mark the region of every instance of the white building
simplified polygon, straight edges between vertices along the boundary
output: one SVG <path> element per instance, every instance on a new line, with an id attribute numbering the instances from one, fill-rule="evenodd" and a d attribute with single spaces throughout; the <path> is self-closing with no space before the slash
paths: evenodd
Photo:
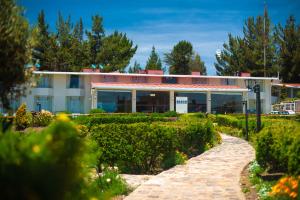
<path id="1" fill-rule="evenodd" d="M 271 87 L 274 82 L 279 82 L 278 78 L 260 77 L 249 77 L 249 74 L 238 76 L 204 76 L 197 73 L 192 73 L 192 75 L 164 75 L 162 71 L 158 70 L 153 70 L 143 71 L 138 74 L 116 73 L 103 73 L 88 69 L 81 72 L 65 72 L 33 71 L 34 77 L 32 80 L 38 80 L 35 87 L 29 87 L 26 92 L 26 97 L 13 100 L 15 108 L 22 103 L 26 103 L 29 110 L 36 111 L 43 109 L 53 112 L 67 111 L 73 113 L 87 113 L 93 108 L 101 108 L 108 112 L 163 112 L 176 109 L 175 101 L 177 97 L 188 97 L 188 112 L 229 113 L 239 113 L 243 112 L 242 101 L 247 101 L 250 112 L 254 112 L 256 106 L 255 93 L 247 88 L 247 86 L 252 87 L 256 83 L 260 84 L 261 92 L 261 106 L 263 114 L 271 112 Z"/>

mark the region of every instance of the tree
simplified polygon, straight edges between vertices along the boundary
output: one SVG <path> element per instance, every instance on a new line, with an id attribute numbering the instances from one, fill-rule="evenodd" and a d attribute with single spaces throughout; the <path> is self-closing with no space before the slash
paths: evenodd
<path id="1" fill-rule="evenodd" d="M 245 67 L 245 58 L 244 49 L 245 47 L 243 39 L 239 37 L 233 37 L 230 33 L 228 36 L 229 39 L 228 43 L 224 43 L 223 45 L 223 49 L 220 54 L 221 55 L 216 55 L 216 60 L 218 61 L 214 64 L 217 71 L 217 75 L 235 75 L 237 72 L 242 71 L 248 71 Z"/>
<path id="2" fill-rule="evenodd" d="M 276 50 L 274 43 L 274 36 L 271 27 L 271 23 L 266 9 L 264 15 L 265 16 L 259 16 L 255 19 L 251 17 L 247 19 L 243 28 L 243 37 L 235 37 L 229 34 L 229 41 L 223 45 L 223 49 L 220 55 L 216 55 L 216 61 L 215 66 L 218 75 L 234 75 L 237 73 L 245 71 L 250 73 L 254 76 L 272 76 L 276 74 L 278 67 L 277 63 Z M 266 67 L 264 67 L 264 45 L 266 50 Z M 264 19 L 265 21 L 265 31 L 264 28 Z"/>
<path id="3" fill-rule="evenodd" d="M 294 83 L 300 82 L 300 26 L 296 24 L 294 16 L 290 16 L 287 20 L 284 28 L 279 24 L 276 28 L 276 34 L 275 32 L 276 40 L 276 44 L 278 45 L 279 55 L 280 72 L 280 76 L 283 81 L 287 83 L 296 82 Z"/>
<path id="4" fill-rule="evenodd" d="M 201 59 L 200 55 L 198 54 L 195 55 L 195 56 L 191 58 L 189 65 L 191 71 L 200 72 L 200 74 L 205 75 L 207 74 L 206 69 L 206 67 L 204 63 Z"/>
<path id="5" fill-rule="evenodd" d="M 90 32 L 86 32 L 86 35 L 87 33 L 90 48 L 91 62 L 90 64 L 94 64 L 99 65 L 99 62 L 97 62 L 97 55 L 100 51 L 101 45 L 102 40 L 104 36 L 103 20 L 103 18 L 98 15 L 96 15 L 92 17 L 92 31 Z"/>
<path id="6" fill-rule="evenodd" d="M 193 48 L 191 43 L 187 41 L 180 41 L 175 45 L 170 53 L 166 53 L 165 56 L 165 61 L 168 66 L 169 64 L 169 70 L 171 74 L 190 74 L 190 72 L 189 63 L 193 54 Z"/>
<path id="7" fill-rule="evenodd" d="M 127 38 L 126 34 L 120 33 L 116 31 L 114 33 L 104 38 L 102 42 L 102 47 L 97 55 L 97 59 L 96 62 L 99 63 L 104 66 L 103 71 L 107 72 L 111 72 L 119 70 L 120 71 L 124 71 L 124 70 L 137 50 L 137 46 L 134 46 L 132 41 L 131 40 Z"/>
<path id="8" fill-rule="evenodd" d="M 21 93 L 21 88 L 17 86 L 19 86 L 25 82 L 27 77 L 25 71 L 24 67 L 28 59 L 26 54 L 27 50 L 26 47 L 28 36 L 28 24 L 26 20 L 22 16 L 20 8 L 16 6 L 15 1 L 11 0 L 1 0 L 0 3 L 0 55 L 0 98 L 2 103 L 4 107 L 9 109 L 9 100 L 8 98 L 9 94 Z"/>
<path id="9" fill-rule="evenodd" d="M 47 58 L 45 55 L 49 47 L 49 40 L 50 34 L 48 30 L 49 27 L 47 23 L 46 23 L 44 11 L 42 10 L 41 10 L 38 16 L 37 31 L 38 29 L 37 37 L 37 41 L 34 47 L 33 54 L 32 53 L 33 61 L 33 62 L 38 63 L 40 64 L 41 68 L 41 70 L 49 70 L 49 66 L 47 64 Z"/>
<path id="10" fill-rule="evenodd" d="M 145 69 L 150 70 L 161 70 L 162 68 L 162 64 L 160 59 L 158 55 L 155 51 L 155 47 L 153 45 L 151 53 L 148 59 Z"/>
<path id="11" fill-rule="evenodd" d="M 135 61 L 133 66 L 132 67 L 130 66 L 128 70 L 129 73 L 138 73 L 139 71 L 140 69 L 141 71 L 141 67 L 139 63 L 136 62 L 138 61 Z"/>

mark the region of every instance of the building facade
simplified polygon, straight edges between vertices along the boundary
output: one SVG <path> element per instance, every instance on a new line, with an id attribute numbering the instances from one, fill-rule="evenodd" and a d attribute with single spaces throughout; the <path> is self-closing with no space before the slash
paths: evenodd
<path id="1" fill-rule="evenodd" d="M 279 80 L 276 78 L 272 78 L 241 76 L 204 76 L 197 73 L 192 73 L 192 75 L 164 75 L 162 71 L 154 70 L 144 71 L 138 74 L 118 73 L 104 73 L 87 70 L 82 72 L 64 72 L 34 71 L 33 86 L 27 87 L 26 96 L 14 100 L 17 107 L 20 103 L 26 103 L 29 110 L 36 111 L 43 109 L 56 113 L 57 112 L 66 111 L 72 113 L 88 113 L 91 109 L 100 108 L 108 112 L 163 112 L 176 110 L 176 97 L 187 97 L 188 108 L 188 112 L 227 113 L 242 113 L 244 109 L 241 101 L 247 101 L 250 112 L 255 111 L 256 104 L 254 91 L 247 89 L 257 83 L 261 86 L 261 105 L 263 114 L 271 112 L 271 91 L 272 83 Z"/>

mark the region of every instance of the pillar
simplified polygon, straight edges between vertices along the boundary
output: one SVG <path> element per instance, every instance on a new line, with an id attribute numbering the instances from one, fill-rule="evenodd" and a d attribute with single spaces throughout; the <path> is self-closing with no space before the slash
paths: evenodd
<path id="1" fill-rule="evenodd" d="M 211 113 L 211 91 L 208 91 L 207 94 L 207 103 L 206 101 L 207 105 L 207 113 Z"/>
<path id="2" fill-rule="evenodd" d="M 169 103 L 170 107 L 170 111 L 174 111 L 175 110 L 174 105 L 175 98 L 174 100 L 175 96 L 174 98 L 175 94 L 174 96 L 174 91 L 170 91 L 170 98 L 169 96 L 170 102 Z"/>
<path id="3" fill-rule="evenodd" d="M 136 111 L 136 90 L 132 90 L 132 113 L 135 113 Z"/>
<path id="4" fill-rule="evenodd" d="M 97 90 L 95 89 L 91 89 L 91 107 L 92 109 L 96 109 L 97 107 Z"/>

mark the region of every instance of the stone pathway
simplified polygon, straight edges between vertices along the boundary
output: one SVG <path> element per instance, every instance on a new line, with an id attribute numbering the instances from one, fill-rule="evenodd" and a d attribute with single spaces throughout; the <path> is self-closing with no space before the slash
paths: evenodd
<path id="1" fill-rule="evenodd" d="M 223 141 L 220 145 L 196 157 L 192 158 L 184 165 L 179 165 L 161 173 L 147 181 L 126 197 L 125 200 L 151 200 L 155 199 L 180 200 L 207 200 L 214 199 L 227 200 L 225 199 L 235 200 L 244 199 L 244 194 L 242 193 L 239 181 L 241 172 L 244 166 L 246 165 L 255 158 L 254 150 L 248 143 L 241 139 L 225 135 L 222 135 Z"/>

